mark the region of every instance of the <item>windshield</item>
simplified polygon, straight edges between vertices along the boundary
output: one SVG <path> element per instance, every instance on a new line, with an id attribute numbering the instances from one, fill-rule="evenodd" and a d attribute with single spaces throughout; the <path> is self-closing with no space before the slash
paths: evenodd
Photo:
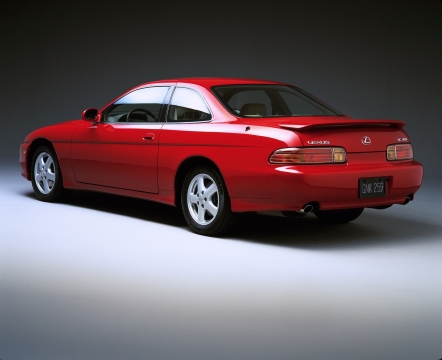
<path id="1" fill-rule="evenodd" d="M 342 116 L 343 114 L 320 101 L 311 95 L 296 87 L 280 85 L 229 85 L 225 86 L 214 86 L 212 90 L 226 107 L 237 116 L 246 117 L 266 117 L 289 116 Z"/>

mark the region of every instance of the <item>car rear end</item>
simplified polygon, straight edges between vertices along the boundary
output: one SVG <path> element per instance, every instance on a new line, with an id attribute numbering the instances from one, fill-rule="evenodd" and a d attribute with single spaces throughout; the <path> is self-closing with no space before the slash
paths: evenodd
<path id="1" fill-rule="evenodd" d="M 282 148 L 270 149 L 267 161 L 270 166 L 269 187 L 273 210 L 282 211 L 316 211 L 350 209 L 361 209 L 367 207 L 384 208 L 394 204 L 404 204 L 411 201 L 422 183 L 423 167 L 413 159 L 413 150 L 407 133 L 403 129 L 405 122 L 392 120 L 358 120 L 350 118 L 311 95 L 296 87 L 280 83 L 242 84 L 221 85 L 212 87 L 213 93 L 230 113 L 241 119 L 250 131 L 250 136 L 255 133 L 257 126 L 261 133 L 283 144 Z"/>
<path id="2" fill-rule="evenodd" d="M 403 129 L 404 122 L 392 121 L 340 119 L 328 120 L 313 119 L 301 121 L 294 125 L 281 121 L 281 127 L 297 133 L 304 145 L 291 148 L 278 149 L 268 158 L 271 166 L 270 186 L 274 209 L 285 211 L 298 211 L 310 204 L 317 210 L 329 210 L 372 207 L 384 208 L 394 204 L 406 204 L 413 199 L 422 182 L 423 166 L 413 159 L 413 149 L 408 136 Z"/>

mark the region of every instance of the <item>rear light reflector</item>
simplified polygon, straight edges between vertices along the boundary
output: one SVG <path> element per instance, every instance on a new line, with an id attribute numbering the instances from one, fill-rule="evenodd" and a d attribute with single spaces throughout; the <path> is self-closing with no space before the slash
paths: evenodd
<path id="1" fill-rule="evenodd" d="M 346 163 L 346 151 L 342 148 L 320 147 L 322 148 L 287 148 L 279 149 L 272 153 L 269 159 L 269 163 L 280 164 L 315 164 L 338 163 Z"/>
<path id="2" fill-rule="evenodd" d="M 398 144 L 394 145 L 389 145 L 387 148 L 387 160 L 391 161 L 398 160 L 404 160 L 413 159 L 413 150 L 411 144 Z"/>

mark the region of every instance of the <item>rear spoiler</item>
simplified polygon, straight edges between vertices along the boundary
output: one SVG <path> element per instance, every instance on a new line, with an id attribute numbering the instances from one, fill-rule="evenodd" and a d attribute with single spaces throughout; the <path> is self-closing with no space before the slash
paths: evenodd
<path id="1" fill-rule="evenodd" d="M 397 120 L 354 120 L 332 121 L 322 121 L 320 120 L 316 122 L 307 122 L 304 124 L 299 123 L 297 124 L 279 124 L 280 127 L 293 130 L 299 131 L 303 131 L 320 128 L 337 128 L 335 127 L 344 128 L 367 127 L 390 127 L 402 129 L 406 124 L 406 122 Z"/>

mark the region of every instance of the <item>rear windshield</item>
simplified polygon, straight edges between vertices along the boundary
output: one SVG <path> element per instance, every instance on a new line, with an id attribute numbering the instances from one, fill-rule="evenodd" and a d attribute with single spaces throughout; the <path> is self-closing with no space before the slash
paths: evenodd
<path id="1" fill-rule="evenodd" d="M 343 114 L 320 101 L 311 95 L 296 87 L 280 85 L 229 85 L 212 87 L 213 91 L 220 101 L 233 113 L 238 116 L 245 117 L 267 117 L 290 116 L 342 116 Z"/>

